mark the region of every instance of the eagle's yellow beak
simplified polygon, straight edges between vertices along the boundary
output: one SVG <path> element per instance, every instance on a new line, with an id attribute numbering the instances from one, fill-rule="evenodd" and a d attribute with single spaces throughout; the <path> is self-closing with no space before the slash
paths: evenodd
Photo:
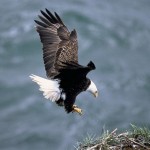
<path id="1" fill-rule="evenodd" d="M 94 97 L 98 97 L 98 91 L 97 91 L 93 93 Z"/>

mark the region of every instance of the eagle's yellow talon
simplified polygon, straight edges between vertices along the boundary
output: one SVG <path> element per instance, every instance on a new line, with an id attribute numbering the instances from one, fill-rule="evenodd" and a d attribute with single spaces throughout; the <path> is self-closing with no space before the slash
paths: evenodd
<path id="1" fill-rule="evenodd" d="M 79 108 L 75 105 L 73 105 L 73 112 L 76 112 L 80 114 L 78 115 L 82 115 L 83 114 L 82 109 Z"/>
<path id="2" fill-rule="evenodd" d="M 73 105 L 72 108 L 75 109 L 73 108 L 78 108 L 77 105 Z"/>

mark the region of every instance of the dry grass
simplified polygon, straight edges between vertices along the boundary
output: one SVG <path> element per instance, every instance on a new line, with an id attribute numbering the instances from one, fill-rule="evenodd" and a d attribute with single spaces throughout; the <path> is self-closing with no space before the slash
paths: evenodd
<path id="1" fill-rule="evenodd" d="M 88 135 L 83 141 L 84 142 L 78 142 L 76 147 L 74 148 L 77 150 L 150 150 L 150 131 L 149 129 L 144 127 L 142 128 L 138 127 L 134 125 L 131 125 L 131 131 L 127 131 L 123 133 L 119 134 L 117 134 L 117 129 L 111 132 L 105 130 L 101 136 L 96 138 L 97 137 Z"/>

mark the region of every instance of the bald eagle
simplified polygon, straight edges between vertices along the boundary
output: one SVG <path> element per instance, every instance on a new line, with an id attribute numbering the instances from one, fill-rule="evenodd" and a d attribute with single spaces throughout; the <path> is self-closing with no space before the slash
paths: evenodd
<path id="1" fill-rule="evenodd" d="M 86 77 L 88 73 L 96 68 L 93 62 L 91 61 L 86 65 L 88 66 L 83 66 L 78 63 L 78 47 L 77 34 L 75 29 L 70 32 L 56 12 L 53 14 L 47 9 L 44 11 L 41 10 L 42 17 L 41 15 L 38 16 L 41 21 L 35 20 L 36 24 L 36 29 L 39 34 L 41 41 L 43 45 L 43 58 L 47 77 L 47 79 L 31 74 L 30 78 L 40 86 L 39 90 L 43 92 L 44 97 L 59 105 L 64 107 L 67 113 L 74 112 L 78 112 L 81 116 L 82 112 L 82 109 L 75 105 L 75 102 L 77 95 L 84 91 L 88 91 L 92 93 L 96 98 L 98 95 L 98 91 L 93 81 Z"/>

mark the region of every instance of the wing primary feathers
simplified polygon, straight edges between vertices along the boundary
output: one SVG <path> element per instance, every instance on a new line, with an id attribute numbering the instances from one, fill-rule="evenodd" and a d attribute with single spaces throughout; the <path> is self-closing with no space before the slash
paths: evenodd
<path id="1" fill-rule="evenodd" d="M 65 24 L 63 22 L 59 16 L 56 12 L 54 12 L 57 19 L 58 19 L 59 23 L 61 23 L 63 25 Z"/>
<path id="2" fill-rule="evenodd" d="M 43 27 L 47 28 L 49 26 L 44 23 L 37 20 L 34 20 L 37 24 Z"/>
<path id="3" fill-rule="evenodd" d="M 41 10 L 42 15 L 46 18 L 51 22 L 52 20 L 45 12 Z"/>
<path id="4" fill-rule="evenodd" d="M 50 26 L 52 25 L 48 20 L 43 17 L 39 15 L 37 16 L 46 24 Z"/>
<path id="5" fill-rule="evenodd" d="M 52 13 L 47 9 L 45 9 L 48 14 L 52 19 L 53 23 L 58 23 L 57 19 L 56 19 Z"/>

